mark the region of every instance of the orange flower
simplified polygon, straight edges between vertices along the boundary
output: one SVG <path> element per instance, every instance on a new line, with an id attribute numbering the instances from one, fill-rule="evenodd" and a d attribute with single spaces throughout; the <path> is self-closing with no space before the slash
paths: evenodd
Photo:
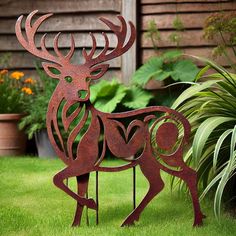
<path id="1" fill-rule="evenodd" d="M 32 88 L 24 87 L 20 90 L 23 92 L 27 94 L 32 95 L 33 93 L 31 89 Z"/>
<path id="2" fill-rule="evenodd" d="M 24 74 L 23 72 L 15 71 L 16 72 L 11 73 L 10 77 L 11 75 L 11 78 L 18 80 L 25 75 Z"/>
<path id="3" fill-rule="evenodd" d="M 31 78 L 28 78 L 24 80 L 24 83 L 33 84 L 37 82 Z"/>
<path id="4" fill-rule="evenodd" d="M 8 73 L 8 70 L 4 69 L 0 71 L 0 75 L 4 75 Z"/>
<path id="5" fill-rule="evenodd" d="M 2 79 L 0 79 L 0 84 L 4 83 L 4 80 Z"/>

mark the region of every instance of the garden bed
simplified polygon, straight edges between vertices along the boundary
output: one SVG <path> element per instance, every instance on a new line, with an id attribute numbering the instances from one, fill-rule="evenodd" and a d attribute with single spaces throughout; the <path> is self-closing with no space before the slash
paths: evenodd
<path id="1" fill-rule="evenodd" d="M 192 228 L 193 216 L 191 203 L 188 197 L 176 194 L 177 192 L 170 193 L 168 178 L 163 174 L 167 187 L 150 203 L 141 216 L 140 220 L 134 227 L 122 228 L 119 227 L 122 222 L 132 209 L 132 169 L 119 173 L 99 173 L 100 223 L 97 227 L 95 224 L 95 212 L 89 209 L 90 226 L 86 226 L 84 216 L 81 228 L 71 228 L 75 206 L 75 201 L 53 185 L 52 180 L 53 175 L 63 168 L 63 164 L 57 160 L 42 160 L 34 158 L 0 158 L 0 235 L 35 235 L 102 235 L 178 235 L 235 235 L 236 229 L 236 220 L 227 215 L 223 215 L 221 223 L 218 223 L 214 217 L 211 204 L 206 199 L 202 204 L 203 212 L 208 216 L 204 221 L 204 227 Z M 145 179 L 137 170 L 137 201 L 139 202 L 147 191 L 148 186 Z M 90 197 L 95 198 L 95 176 L 94 172 L 91 176 L 89 192 Z M 71 179 L 68 185 L 75 190 L 75 182 Z M 113 161 L 112 165 L 120 163 Z M 111 161 L 107 161 L 108 166 Z"/>

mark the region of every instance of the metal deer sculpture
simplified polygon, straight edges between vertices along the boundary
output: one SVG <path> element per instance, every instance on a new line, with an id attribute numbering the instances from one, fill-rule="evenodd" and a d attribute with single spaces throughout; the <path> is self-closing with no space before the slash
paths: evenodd
<path id="1" fill-rule="evenodd" d="M 17 20 L 15 28 L 17 37 L 22 46 L 32 54 L 48 62 L 42 63 L 44 69 L 49 76 L 60 80 L 49 102 L 46 122 L 49 138 L 58 156 L 66 165 L 65 169 L 56 174 L 53 179 L 55 185 L 77 201 L 77 207 L 74 219 L 73 226 L 80 225 L 82 213 L 84 206 L 96 210 L 98 206 L 94 200 L 86 197 L 90 173 L 94 171 L 101 171 L 112 172 L 124 170 L 138 165 L 149 183 L 149 189 L 143 200 L 130 214 L 121 226 L 131 225 L 139 219 L 140 215 L 149 202 L 163 189 L 164 185 L 160 175 L 160 169 L 185 181 L 191 194 L 194 212 L 194 226 L 202 224 L 203 215 L 200 208 L 197 190 L 197 173 L 183 162 L 183 149 L 188 140 L 190 129 L 189 123 L 181 113 L 164 106 L 154 106 L 142 109 L 120 113 L 105 113 L 96 109 L 90 102 L 90 81 L 98 79 L 104 75 L 109 66 L 106 62 L 123 54 L 132 46 L 136 34 L 134 25 L 130 22 L 126 23 L 122 16 L 116 16 L 121 23 L 117 25 L 105 18 L 100 18 L 117 37 L 117 46 L 109 52 L 109 41 L 107 35 L 103 33 L 105 44 L 104 49 L 96 56 L 96 40 L 94 35 L 90 33 L 92 40 L 92 50 L 88 53 L 84 48 L 82 54 L 86 62 L 80 65 L 75 65 L 70 62 L 75 50 L 75 41 L 71 34 L 71 47 L 66 56 L 58 49 L 59 33 L 54 37 L 54 53 L 50 53 L 46 48 L 45 43 L 46 34 L 41 38 L 40 47 L 35 46 L 35 35 L 37 30 L 44 21 L 53 14 L 46 14 L 40 17 L 32 23 L 32 18 L 38 11 L 34 11 L 27 16 L 25 23 L 25 34 L 23 35 L 21 28 L 23 15 Z M 100 165 L 104 158 L 107 149 L 117 158 L 127 161 L 126 165 L 115 167 L 104 167 Z M 63 182 L 69 177 L 77 177 L 78 193 L 74 192 Z M 75 139 L 80 135 L 80 142 L 75 147 Z M 127 40 L 127 24 L 130 29 L 130 35 Z M 103 138 L 103 144 L 99 146 L 99 139 Z M 59 122 L 62 122 L 63 129 L 59 128 Z M 53 73 L 52 67 L 56 69 L 58 73 Z M 67 134 L 64 139 L 62 134 Z"/>

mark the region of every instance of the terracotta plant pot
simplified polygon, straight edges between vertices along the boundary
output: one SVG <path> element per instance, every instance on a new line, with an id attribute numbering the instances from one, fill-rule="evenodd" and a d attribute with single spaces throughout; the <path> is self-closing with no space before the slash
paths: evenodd
<path id="1" fill-rule="evenodd" d="M 22 130 L 21 132 L 18 128 L 18 121 L 24 116 L 21 114 L 0 114 L 0 156 L 14 156 L 23 155 L 25 151 L 26 143 L 26 136 Z"/>

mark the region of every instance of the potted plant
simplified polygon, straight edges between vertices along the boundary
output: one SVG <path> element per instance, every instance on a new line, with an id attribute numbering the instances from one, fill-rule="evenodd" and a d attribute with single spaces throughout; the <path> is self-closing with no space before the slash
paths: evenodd
<path id="1" fill-rule="evenodd" d="M 25 78 L 24 73 L 19 71 L 16 71 L 11 73 L 5 69 L 0 71 L 0 134 L 0 156 L 11 156 L 22 155 L 25 149 L 26 139 L 24 132 L 18 129 L 18 123 L 21 118 L 26 114 L 27 107 L 32 101 L 32 97 L 34 93 L 35 81 L 31 78 Z"/>
<path id="2" fill-rule="evenodd" d="M 46 129 L 46 116 L 48 103 L 54 90 L 56 86 L 56 81 L 47 76 L 45 72 L 36 65 L 36 70 L 38 74 L 40 79 L 39 84 L 36 89 L 34 99 L 33 97 L 33 102 L 28 105 L 26 111 L 27 115 L 22 118 L 19 124 L 19 128 L 22 130 L 24 129 L 26 134 L 27 134 L 29 139 L 35 138 L 38 156 L 42 158 L 48 157 L 46 158 L 52 158 L 57 157 L 49 141 Z"/>

